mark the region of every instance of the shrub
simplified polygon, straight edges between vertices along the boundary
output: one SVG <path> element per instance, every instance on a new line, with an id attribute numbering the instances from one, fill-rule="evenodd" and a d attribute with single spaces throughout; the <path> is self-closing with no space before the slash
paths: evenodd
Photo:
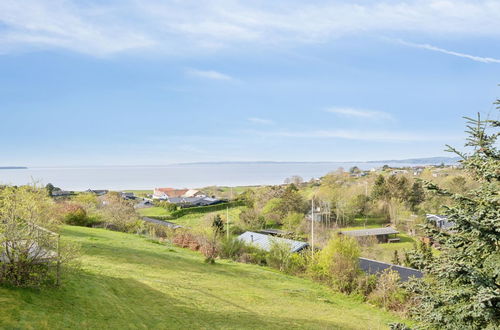
<path id="1" fill-rule="evenodd" d="M 74 256 L 73 251 L 65 245 L 59 245 L 59 235 L 53 231 L 57 231 L 57 224 L 54 220 L 56 212 L 55 203 L 46 195 L 46 190 L 33 186 L 24 186 L 20 187 L 0 187 L 0 257 L 0 282 L 16 286 L 38 286 L 51 283 L 58 283 L 60 265 L 70 261 Z"/>
<path id="2" fill-rule="evenodd" d="M 77 204 L 71 203 L 66 203 L 61 207 L 60 211 L 62 215 L 63 222 L 70 225 L 81 226 L 89 226 L 93 224 L 93 219 L 88 217 L 85 209 L 81 206 Z"/>
<path id="3" fill-rule="evenodd" d="M 123 200 L 119 194 L 108 193 L 105 198 L 103 207 L 99 210 L 99 214 L 101 217 L 104 224 L 105 228 L 125 232 L 138 232 L 142 225 L 143 221 L 141 221 L 132 205 L 129 201 Z"/>
<path id="4" fill-rule="evenodd" d="M 180 247 L 184 248 L 188 248 L 195 251 L 199 250 L 201 245 L 199 238 L 195 235 L 187 231 L 179 231 L 174 234 L 172 241 L 172 243 Z"/>
<path id="5" fill-rule="evenodd" d="M 245 247 L 246 247 L 244 242 L 234 237 L 225 238 L 221 240 L 219 248 L 219 255 L 221 258 L 225 258 L 234 260 L 238 260 L 245 251 Z"/>
<path id="6" fill-rule="evenodd" d="M 287 270 L 289 266 L 289 262 L 292 255 L 291 248 L 290 244 L 283 242 L 275 240 L 270 240 L 270 250 L 267 256 L 266 260 L 268 265 L 281 271 Z"/>
<path id="7" fill-rule="evenodd" d="M 266 259 L 267 256 L 267 252 L 263 250 L 253 246 L 246 246 L 245 251 L 240 257 L 238 260 L 239 262 L 250 263 L 260 265 L 265 265 L 267 264 Z"/>
<path id="8" fill-rule="evenodd" d="M 306 258 L 307 254 L 303 253 L 292 253 L 288 261 L 288 264 L 286 269 L 285 270 L 286 273 L 293 275 L 297 275 L 302 274 L 306 271 L 308 259 Z"/>
<path id="9" fill-rule="evenodd" d="M 397 311 L 405 311 L 405 303 L 407 295 L 407 292 L 399 286 L 399 282 L 400 278 L 398 273 L 389 269 L 384 271 L 378 279 L 377 283 L 374 289 L 368 296 L 368 300 L 376 305 L 390 310 Z"/>
<path id="10" fill-rule="evenodd" d="M 312 276 L 326 283 L 341 292 L 350 293 L 356 288 L 357 280 L 360 273 L 358 262 L 360 251 L 357 241 L 353 238 L 348 236 L 337 234 L 333 234 L 327 245 L 319 254 L 316 261 L 312 263 L 310 270 Z"/>

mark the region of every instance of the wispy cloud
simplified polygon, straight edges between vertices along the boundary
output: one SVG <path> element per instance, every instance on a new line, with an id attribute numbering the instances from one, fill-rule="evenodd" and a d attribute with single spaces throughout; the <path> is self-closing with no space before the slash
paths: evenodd
<path id="1" fill-rule="evenodd" d="M 325 42 L 336 38 L 355 34 L 414 33 L 447 36 L 500 36 L 500 2 L 496 0 L 456 1 L 428 0 L 410 0 L 347 2 L 331 2 L 319 1 L 315 3 L 285 0 L 271 2 L 234 0 L 230 1 L 224 0 L 205 1 L 187 0 L 183 1 L 129 0 L 106 2 L 66 0 L 1 0 L 0 8 L 0 53 L 19 48 L 60 48 L 99 56 L 137 50 L 172 54 L 199 53 L 200 49 L 215 50 L 239 46 L 243 43 L 258 45 L 292 44 Z"/>
<path id="2" fill-rule="evenodd" d="M 448 141 L 460 139 L 460 137 L 456 136 L 430 133 L 426 132 L 409 132 L 387 131 L 370 131 L 348 130 L 313 130 L 309 131 L 288 131 L 266 132 L 255 132 L 258 134 L 264 136 L 271 136 L 297 138 L 334 138 L 352 140 L 367 141 L 390 142 L 415 142 L 438 141 Z"/>
<path id="3" fill-rule="evenodd" d="M 486 63 L 500 63 L 500 59 L 493 58 L 487 57 L 483 57 L 462 53 L 444 49 L 432 45 L 426 44 L 422 44 L 409 42 L 401 40 L 398 40 L 399 43 L 406 46 L 417 48 L 425 49 L 446 54 L 455 56 L 472 60 L 477 62 Z"/>
<path id="4" fill-rule="evenodd" d="M 206 79 L 217 80 L 229 81 L 234 80 L 231 76 L 212 70 L 205 70 L 189 69 L 185 71 L 188 75 Z"/>
<path id="5" fill-rule="evenodd" d="M 334 108 L 329 108 L 325 111 L 332 113 L 343 116 L 347 117 L 351 117 L 369 119 L 374 119 L 393 120 L 392 115 L 386 112 L 369 110 L 355 108 L 343 107 L 332 107 Z"/>
<path id="6" fill-rule="evenodd" d="M 273 121 L 268 119 L 266 119 L 255 117 L 250 117 L 252 118 L 247 118 L 247 120 L 253 123 L 263 125 L 269 125 L 273 124 Z"/>

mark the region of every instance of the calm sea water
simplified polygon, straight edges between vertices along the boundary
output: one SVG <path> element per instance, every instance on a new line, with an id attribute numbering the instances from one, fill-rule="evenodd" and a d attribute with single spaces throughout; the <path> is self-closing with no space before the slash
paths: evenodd
<path id="1" fill-rule="evenodd" d="M 385 165 L 381 163 L 358 163 L 284 163 L 206 164 L 173 165 L 165 166 L 140 166 L 134 167 L 124 166 L 94 167 L 36 168 L 8 170 L 0 170 L 0 184 L 23 185 L 35 181 L 41 184 L 51 183 L 65 190 L 107 189 L 114 190 L 137 189 L 152 189 L 156 187 L 175 187 L 180 188 L 187 187 L 194 188 L 214 185 L 228 186 L 274 184 L 282 184 L 285 178 L 295 175 L 301 176 L 306 180 L 322 176 L 341 167 L 347 170 L 354 165 L 365 170 Z M 393 164 L 399 167 L 413 164 Z"/>

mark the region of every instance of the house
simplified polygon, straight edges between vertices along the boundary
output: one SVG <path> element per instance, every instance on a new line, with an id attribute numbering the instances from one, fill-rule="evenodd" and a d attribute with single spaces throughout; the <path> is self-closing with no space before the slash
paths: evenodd
<path id="1" fill-rule="evenodd" d="M 53 190 L 51 194 L 52 197 L 65 197 L 70 196 L 74 193 L 70 191 L 58 190 Z"/>
<path id="2" fill-rule="evenodd" d="M 363 258 L 359 258 L 359 266 L 365 273 L 375 275 L 380 275 L 384 270 L 389 269 L 396 271 L 399 275 L 402 282 L 408 281 L 412 277 L 419 278 L 423 277 L 423 273 L 416 269 L 401 266 L 382 262 L 374 260 Z"/>
<path id="3" fill-rule="evenodd" d="M 164 188 L 154 188 L 153 196 L 153 200 L 154 199 L 168 200 L 172 198 L 191 197 L 204 197 L 203 193 L 202 193 L 198 190 L 190 189 L 186 189 Z"/>
<path id="4" fill-rule="evenodd" d="M 408 170 L 400 169 L 396 169 L 392 171 L 391 170 L 391 175 L 406 174 L 408 174 Z"/>
<path id="5" fill-rule="evenodd" d="M 102 196 L 108 193 L 108 190 L 95 190 L 89 189 L 87 190 L 86 191 L 86 192 L 95 194 L 97 196 Z"/>
<path id="6" fill-rule="evenodd" d="M 136 197 L 133 192 L 120 192 L 120 196 L 124 199 L 128 200 L 132 200 L 136 199 Z"/>
<path id="7" fill-rule="evenodd" d="M 223 202 L 224 201 L 216 198 L 207 197 L 203 196 L 204 197 L 176 197 L 168 198 L 169 202 L 177 205 L 184 208 L 186 207 L 205 206 L 218 204 Z"/>
<path id="8" fill-rule="evenodd" d="M 438 228 L 444 231 L 450 231 L 455 224 L 453 221 L 449 221 L 447 217 L 447 216 L 431 214 L 426 214 L 426 219 Z"/>
<path id="9" fill-rule="evenodd" d="M 288 244 L 290 247 L 290 251 L 294 253 L 299 252 L 309 246 L 309 243 L 294 240 L 277 237 L 263 234 L 254 232 L 247 231 L 239 236 L 238 239 L 249 245 L 253 245 L 261 249 L 266 251 L 270 251 L 271 245 L 273 241 L 275 242 Z"/>
<path id="10" fill-rule="evenodd" d="M 366 237 L 375 237 L 379 243 L 396 242 L 400 240 L 395 236 L 400 233 L 392 227 L 384 227 L 382 228 L 377 228 L 365 229 L 345 231 L 340 231 L 341 234 L 357 238 L 358 239 Z M 393 238 L 390 238 L 390 235 L 394 235 Z"/>

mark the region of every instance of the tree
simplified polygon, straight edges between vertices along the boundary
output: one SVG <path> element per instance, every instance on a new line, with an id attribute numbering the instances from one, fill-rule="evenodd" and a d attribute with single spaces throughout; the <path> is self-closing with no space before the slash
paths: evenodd
<path id="1" fill-rule="evenodd" d="M 52 199 L 48 197 L 45 189 L 34 186 L 28 186 L 14 187 L 8 186 L 0 188 L 0 257 L 0 283 L 6 283 L 17 286 L 37 286 L 54 281 L 58 284 L 59 272 L 55 275 L 53 270 L 58 270 L 60 265 L 71 259 L 74 255 L 72 249 L 66 245 L 59 245 L 58 224 Z"/>
<path id="2" fill-rule="evenodd" d="M 202 252 L 206 256 L 205 262 L 213 264 L 215 263 L 215 259 L 218 253 L 217 244 L 217 240 L 223 235 L 224 231 L 224 223 L 220 215 L 216 214 L 212 220 L 211 227 L 212 233 L 211 238 L 205 240 L 205 244 L 203 244 L 201 248 Z"/>
<path id="3" fill-rule="evenodd" d="M 361 173 L 361 170 L 356 166 L 352 166 L 354 167 L 351 167 L 349 171 L 351 175 L 352 174 L 357 174 Z"/>
<path id="4" fill-rule="evenodd" d="M 465 146 L 472 149 L 472 153 L 462 153 L 448 146 L 448 151 L 454 152 L 462 158 L 460 162 L 464 169 L 479 183 L 479 187 L 465 194 L 456 194 L 441 188 L 431 183 L 426 184 L 427 188 L 452 199 L 454 203 L 445 209 L 448 220 L 454 222 L 453 233 L 438 232 L 429 225 L 426 230 L 442 246 L 442 253 L 426 263 L 427 279 L 414 283 L 410 288 L 416 293 L 419 304 L 414 311 L 415 317 L 424 324 L 435 328 L 452 329 L 496 329 L 500 327 L 500 203 L 499 195 L 500 167 L 500 155 L 498 144 L 500 121 L 494 120 L 484 120 L 478 115 L 477 119 L 466 118 L 468 138 Z"/>
<path id="5" fill-rule="evenodd" d="M 411 210 L 415 211 L 418 205 L 422 203 L 425 199 L 425 192 L 421 183 L 422 182 L 414 182 L 410 189 L 409 194 L 407 201 L 407 203 L 411 209 Z"/>
<path id="6" fill-rule="evenodd" d="M 52 196 L 52 194 L 54 190 L 55 187 L 50 183 L 48 183 L 45 187 L 46 191 L 47 189 L 48 196 Z"/>

